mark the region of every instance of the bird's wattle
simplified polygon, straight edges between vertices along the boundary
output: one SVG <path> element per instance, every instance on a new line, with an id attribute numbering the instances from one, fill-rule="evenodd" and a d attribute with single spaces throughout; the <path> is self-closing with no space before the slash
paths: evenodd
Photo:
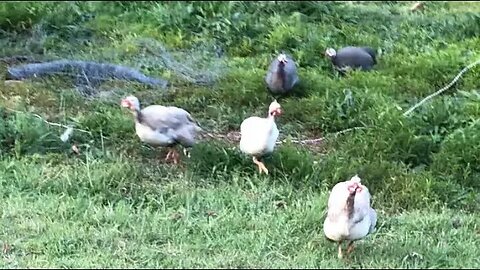
<path id="1" fill-rule="evenodd" d="M 130 108 L 131 107 L 131 103 L 127 100 L 125 99 L 121 101 L 121 106 L 124 107 Z"/>
<path id="2" fill-rule="evenodd" d="M 359 192 L 361 192 L 362 188 L 356 183 L 354 183 L 350 185 L 349 184 L 348 189 L 349 193 L 352 194 Z"/>
<path id="3" fill-rule="evenodd" d="M 271 116 L 277 116 L 281 115 L 282 111 L 281 113 L 281 109 L 274 109 L 276 110 L 272 110 L 270 113 Z"/>

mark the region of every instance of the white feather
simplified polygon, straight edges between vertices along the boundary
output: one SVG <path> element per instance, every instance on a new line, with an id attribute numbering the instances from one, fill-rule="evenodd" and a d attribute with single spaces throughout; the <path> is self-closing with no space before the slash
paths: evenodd
<path id="1" fill-rule="evenodd" d="M 240 143 L 240 149 L 245 153 L 251 155 L 257 155 L 259 156 L 273 152 L 279 133 L 279 131 L 275 123 L 273 118 L 262 118 L 254 116 L 248 118 L 243 121 L 240 127 L 241 138 Z"/>

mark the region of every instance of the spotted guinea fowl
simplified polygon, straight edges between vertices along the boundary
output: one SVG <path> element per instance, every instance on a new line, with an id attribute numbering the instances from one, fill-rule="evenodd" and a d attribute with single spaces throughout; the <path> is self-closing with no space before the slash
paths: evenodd
<path id="1" fill-rule="evenodd" d="M 280 53 L 271 63 L 269 69 L 265 77 L 265 81 L 267 84 L 269 90 L 274 96 L 283 95 L 290 92 L 299 82 L 299 78 L 297 72 L 296 64 L 294 60 L 289 56 L 284 53 Z"/>
<path id="2" fill-rule="evenodd" d="M 374 68 L 372 67 L 377 64 L 376 53 L 372 48 L 366 47 L 359 47 L 350 46 L 342 48 L 337 52 L 334 48 L 328 48 L 325 53 L 325 54 L 331 61 L 335 69 L 337 69 L 340 73 L 345 74 L 345 71 L 349 69 L 359 69 L 364 71 L 368 71 Z"/>
<path id="3" fill-rule="evenodd" d="M 282 112 L 280 104 L 275 100 L 270 104 L 267 117 L 265 118 L 254 116 L 248 118 L 243 121 L 240 127 L 241 138 L 240 141 L 240 150 L 246 154 L 252 156 L 254 162 L 258 167 L 261 174 L 263 172 L 268 175 L 268 170 L 262 162 L 257 160 L 273 152 L 279 132 L 275 122 L 275 117 L 281 115 Z"/>
<path id="4" fill-rule="evenodd" d="M 176 165 L 179 161 L 179 154 L 174 147 L 179 144 L 186 148 L 192 147 L 196 141 L 196 133 L 202 130 L 188 112 L 181 108 L 172 106 L 152 105 L 146 107 L 141 110 L 138 98 L 134 96 L 128 96 L 121 101 L 121 106 L 130 109 L 134 116 L 136 133 L 140 140 L 154 146 L 161 146 L 170 148 L 164 161 L 172 159 Z"/>
<path id="5" fill-rule="evenodd" d="M 338 257 L 343 258 L 342 247 L 342 242 L 349 241 L 347 249 L 347 255 L 353 251 L 353 242 L 365 237 L 370 233 L 374 232 L 377 221 L 377 213 L 371 206 L 371 196 L 367 187 L 361 184 L 361 179 L 356 175 L 349 180 L 338 183 L 332 188 L 328 201 L 328 210 L 323 229 L 326 237 L 330 240 L 338 243 Z"/>

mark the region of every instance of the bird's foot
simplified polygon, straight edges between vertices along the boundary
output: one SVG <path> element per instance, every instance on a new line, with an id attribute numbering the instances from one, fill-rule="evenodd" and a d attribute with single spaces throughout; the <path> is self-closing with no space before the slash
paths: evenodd
<path id="1" fill-rule="evenodd" d="M 164 160 L 166 162 L 168 162 L 172 156 L 173 153 L 172 149 L 169 149 L 169 150 Z"/>
<path id="2" fill-rule="evenodd" d="M 180 156 L 177 152 L 177 155 L 175 159 L 175 163 L 174 161 L 175 164 L 179 164 L 181 160 L 180 161 Z"/>
<path id="3" fill-rule="evenodd" d="M 344 258 L 343 257 L 343 255 L 341 243 L 339 243 L 338 246 L 338 256 L 336 256 L 340 259 Z"/>
<path id="4" fill-rule="evenodd" d="M 179 160 L 180 154 L 176 151 L 174 149 L 173 156 L 173 163 L 176 165 L 179 163 L 180 159 Z"/>
<path id="5" fill-rule="evenodd" d="M 268 175 L 269 173 L 268 169 L 267 169 L 263 163 L 263 162 L 257 160 L 256 157 L 253 157 L 253 162 L 258 166 L 260 174 L 263 172 L 264 173 Z"/>
<path id="6" fill-rule="evenodd" d="M 169 150 L 165 159 L 165 162 L 169 162 L 167 161 L 172 160 L 174 164 L 178 164 L 179 162 L 179 153 L 174 149 L 169 149 Z"/>
<path id="7" fill-rule="evenodd" d="M 346 252 L 348 256 L 354 249 L 354 246 L 353 241 L 349 243 L 347 247 L 347 251 Z"/>
<path id="8" fill-rule="evenodd" d="M 259 165 L 259 170 L 261 174 L 262 172 L 266 174 L 267 176 L 269 173 L 269 171 L 268 170 L 262 162 L 261 162 L 257 165 Z"/>

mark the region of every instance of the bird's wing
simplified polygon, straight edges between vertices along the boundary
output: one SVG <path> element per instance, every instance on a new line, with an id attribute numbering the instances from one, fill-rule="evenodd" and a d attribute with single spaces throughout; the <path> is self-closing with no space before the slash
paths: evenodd
<path id="1" fill-rule="evenodd" d="M 369 47 L 361 47 L 362 49 L 368 53 L 373 57 L 376 56 L 376 52 L 373 48 Z"/>
<path id="2" fill-rule="evenodd" d="M 347 66 L 352 64 L 355 65 L 363 65 L 370 62 L 370 61 L 374 62 L 375 58 L 371 54 L 375 55 L 374 51 L 370 48 L 364 47 L 365 48 L 353 47 L 346 47 L 337 52 L 337 56 L 331 61 L 338 67 L 342 67 Z"/>
<path id="3" fill-rule="evenodd" d="M 286 80 L 290 83 L 289 87 L 293 87 L 299 80 L 298 76 L 297 71 L 296 63 L 290 57 L 289 61 L 285 67 L 285 73 L 287 78 Z"/>
<path id="4" fill-rule="evenodd" d="M 372 57 L 374 65 L 375 64 L 377 63 L 376 58 L 376 53 L 372 48 L 368 47 L 362 47 L 362 49 L 366 52 Z"/>
<path id="5" fill-rule="evenodd" d="M 158 105 L 152 105 L 147 107 L 142 110 L 142 117 L 141 122 L 154 130 L 157 130 L 161 132 L 164 132 L 169 129 L 173 130 L 177 130 L 184 125 L 195 124 L 194 120 L 188 112 L 180 108 L 174 107 L 173 106 L 169 107 Z"/>
<path id="6" fill-rule="evenodd" d="M 271 63 L 268 70 L 269 73 L 273 73 L 277 71 L 279 62 L 278 59 L 275 58 Z"/>
<path id="7" fill-rule="evenodd" d="M 242 133 L 250 132 L 254 132 L 257 134 L 262 134 L 265 132 L 271 132 L 272 126 L 267 125 L 267 122 L 265 118 L 262 118 L 257 116 L 253 116 L 244 120 L 241 124 L 240 129 Z"/>
<path id="8" fill-rule="evenodd" d="M 355 205 L 354 208 L 354 214 L 351 222 L 355 224 L 360 222 L 365 218 L 369 217 L 369 209 L 371 209 L 364 206 L 359 205 Z"/>

